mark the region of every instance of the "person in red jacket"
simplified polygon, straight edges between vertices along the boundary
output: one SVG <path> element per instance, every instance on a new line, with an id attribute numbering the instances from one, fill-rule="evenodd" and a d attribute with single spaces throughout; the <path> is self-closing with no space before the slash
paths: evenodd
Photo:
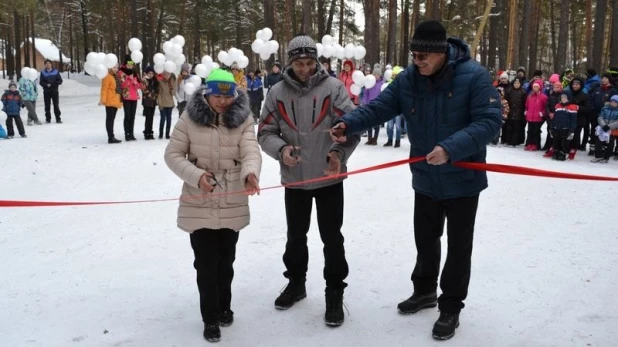
<path id="1" fill-rule="evenodd" d="M 122 97 L 124 113 L 124 119 L 123 126 L 124 124 L 125 141 L 131 141 L 136 140 L 134 133 L 134 126 L 137 107 L 137 103 L 140 97 L 138 92 L 141 88 L 141 81 L 139 77 L 139 73 L 133 61 L 129 60 L 119 69 L 118 74 L 120 78 L 122 91 Z"/>
<path id="2" fill-rule="evenodd" d="M 346 60 L 343 64 L 343 71 L 339 74 L 339 79 L 344 85 L 354 105 L 359 105 L 359 97 L 351 92 L 351 86 L 354 84 L 352 76 L 355 69 L 354 64 L 351 60 Z"/>
<path id="3" fill-rule="evenodd" d="M 536 151 L 541 147 L 540 143 L 541 127 L 543 123 L 543 120 L 547 113 L 546 106 L 548 98 L 542 91 L 542 80 L 535 80 L 532 84 L 532 92 L 528 97 L 526 101 L 526 111 L 525 113 L 528 124 L 528 137 L 527 137 L 525 150 L 530 151 Z"/>

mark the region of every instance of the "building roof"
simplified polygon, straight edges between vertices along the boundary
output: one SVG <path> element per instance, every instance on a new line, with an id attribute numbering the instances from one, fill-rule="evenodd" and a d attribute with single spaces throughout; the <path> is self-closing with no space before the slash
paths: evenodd
<path id="1" fill-rule="evenodd" d="M 59 55 L 59 50 L 57 46 L 53 44 L 51 40 L 39 38 L 35 38 L 35 42 L 36 50 L 42 55 L 44 59 L 48 59 L 55 62 L 60 62 Z M 62 54 L 63 63 L 68 63 L 72 60 L 63 54 Z M 28 38 L 27 42 L 32 42 L 32 38 Z M 22 43 L 20 47 L 23 47 L 23 43 Z"/>

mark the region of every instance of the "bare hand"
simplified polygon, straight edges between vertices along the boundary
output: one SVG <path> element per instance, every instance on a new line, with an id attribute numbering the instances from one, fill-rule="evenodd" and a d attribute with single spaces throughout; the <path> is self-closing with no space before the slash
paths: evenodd
<path id="1" fill-rule="evenodd" d="M 337 124 L 332 128 L 331 127 L 330 133 L 331 139 L 335 142 L 339 143 L 343 143 L 347 141 L 347 139 L 346 134 L 345 136 L 347 126 L 342 122 L 341 122 Z"/>
<path id="2" fill-rule="evenodd" d="M 212 193 L 214 190 L 214 185 L 209 184 L 209 178 L 213 178 L 213 174 L 208 172 L 205 172 L 200 178 L 199 183 L 198 185 L 201 190 L 207 193 Z"/>
<path id="3" fill-rule="evenodd" d="M 282 154 L 282 158 L 285 165 L 292 167 L 296 165 L 300 162 L 300 157 L 298 157 L 292 156 L 292 151 L 299 150 L 300 148 L 301 147 L 290 146 L 286 146 L 283 150 Z"/>
<path id="4" fill-rule="evenodd" d="M 449 157 L 445 150 L 441 147 L 440 146 L 436 146 L 426 157 L 427 163 L 433 165 L 441 165 L 447 163 L 449 159 Z"/>
<path id="5" fill-rule="evenodd" d="M 257 193 L 259 196 L 260 194 L 260 190 L 259 183 L 255 175 L 256 174 L 250 173 L 247 177 L 245 184 L 245 188 L 248 194 L 252 196 Z"/>
<path id="6" fill-rule="evenodd" d="M 554 116 L 554 113 L 549 113 L 549 118 L 553 120 Z"/>
<path id="7" fill-rule="evenodd" d="M 102 106 L 103 104 L 104 103 L 100 102 L 99 101 L 98 106 Z"/>
<path id="8" fill-rule="evenodd" d="M 333 176 L 337 175 L 341 173 L 341 162 L 338 155 L 336 151 L 332 151 L 328 153 L 329 163 L 328 161 L 329 167 L 329 168 L 323 172 L 328 176 Z"/>

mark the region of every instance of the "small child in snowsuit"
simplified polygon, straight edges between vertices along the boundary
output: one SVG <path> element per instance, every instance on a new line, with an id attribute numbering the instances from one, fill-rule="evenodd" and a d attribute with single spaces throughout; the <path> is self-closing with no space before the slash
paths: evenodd
<path id="1" fill-rule="evenodd" d="M 25 107 L 20 94 L 17 89 L 18 87 L 14 81 L 9 81 L 9 90 L 5 91 L 1 98 L 4 106 L 2 110 L 7 114 L 6 127 L 7 125 L 7 138 L 12 139 L 15 134 L 13 126 L 13 122 L 15 121 L 19 133 L 22 138 L 26 138 L 25 128 L 20 115 L 21 108 Z"/>
<path id="2" fill-rule="evenodd" d="M 595 158 L 590 161 L 594 163 L 607 163 L 612 154 L 615 143 L 618 136 L 618 95 L 614 95 L 610 99 L 609 105 L 603 107 L 598 118 L 598 126 L 595 133 L 598 135 L 595 148 Z"/>
<path id="3" fill-rule="evenodd" d="M 504 87 L 500 86 L 497 89 L 499 93 L 501 98 L 502 112 L 502 131 L 504 130 L 504 126 L 509 114 L 510 110 L 509 104 L 507 100 L 505 98 L 505 91 Z M 491 142 L 492 145 L 497 145 L 500 139 L 501 131 L 498 131 L 498 132 L 494 138 Z M 504 138 L 504 134 L 502 134 L 503 138 L 503 143 L 505 142 Z"/>
<path id="4" fill-rule="evenodd" d="M 564 161 L 566 160 L 567 154 L 571 147 L 571 141 L 573 140 L 574 134 L 577 124 L 577 113 L 579 108 L 577 105 L 570 102 L 568 94 L 562 93 L 560 99 L 560 103 L 555 106 L 554 110 L 553 118 L 551 122 L 550 130 L 552 134 L 554 153 L 552 158 L 555 160 Z"/>

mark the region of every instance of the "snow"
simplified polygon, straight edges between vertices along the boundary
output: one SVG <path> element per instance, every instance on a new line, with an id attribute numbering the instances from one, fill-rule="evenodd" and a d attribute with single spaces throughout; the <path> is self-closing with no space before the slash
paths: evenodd
<path id="1" fill-rule="evenodd" d="M 39 38 L 35 38 L 35 43 L 36 49 L 40 52 L 44 59 L 49 59 L 52 61 L 59 61 L 59 57 L 60 53 L 58 48 L 51 40 Z M 70 63 L 72 60 L 63 54 L 62 57 L 64 63 Z M 32 42 L 32 38 L 28 38 L 28 43 Z M 24 43 L 22 43 L 20 47 L 22 47 Z"/>
<path id="2" fill-rule="evenodd" d="M 204 346 L 189 236 L 175 227 L 177 202 L 101 206 L 0 209 L 0 308 L 0 338 L 3 346 Z M 460 346 L 612 346 L 618 338 L 615 291 L 618 286 L 618 236 L 615 225 L 616 183 L 549 179 L 489 173 L 490 188 L 481 195 L 474 246 L 470 290 L 455 338 L 446 344 Z M 236 312 L 234 325 L 222 329 L 222 346 L 438 346 L 429 333 L 439 312 L 431 308 L 410 316 L 398 315 L 395 305 L 412 293 L 410 278 L 416 254 L 412 229 L 413 194 L 407 165 L 348 178 L 345 184 L 346 200 L 344 231 L 350 273 L 344 301 L 349 311 L 343 326 L 335 329 L 323 325 L 324 291 L 322 247 L 314 216 L 309 234 L 310 260 L 307 285 L 308 297 L 287 311 L 277 311 L 272 304 L 284 284 L 282 258 L 285 242 L 283 190 L 271 190 L 251 199 L 252 224 L 241 233 L 237 249 L 232 308 Z M 64 123 L 27 127 L 28 139 L 0 140 L 3 162 L 0 172 L 5 181 L 0 199 L 61 201 L 128 200 L 175 198 L 180 194 L 181 182 L 162 161 L 167 140 L 144 141 L 107 145 L 104 110 L 97 106 L 99 80 L 81 75 L 77 82 L 65 82 L 59 96 Z M 618 176 L 618 162 L 592 165 L 581 151 L 573 162 L 555 162 L 519 149 L 490 147 L 487 161 L 568 172 Z M 386 134 L 382 128 L 378 147 L 360 145 L 349 163 L 352 170 L 407 157 L 409 147 L 407 139 L 400 148 L 382 148 Z M 265 155 L 261 183 L 264 188 L 279 183 L 278 164 Z M 114 123 L 118 138 L 122 133 L 122 110 Z M 136 125 L 136 135 L 144 129 L 140 105 Z M 42 96 L 37 103 L 38 117 L 43 118 Z M 446 236 L 442 247 L 446 255 Z"/>

